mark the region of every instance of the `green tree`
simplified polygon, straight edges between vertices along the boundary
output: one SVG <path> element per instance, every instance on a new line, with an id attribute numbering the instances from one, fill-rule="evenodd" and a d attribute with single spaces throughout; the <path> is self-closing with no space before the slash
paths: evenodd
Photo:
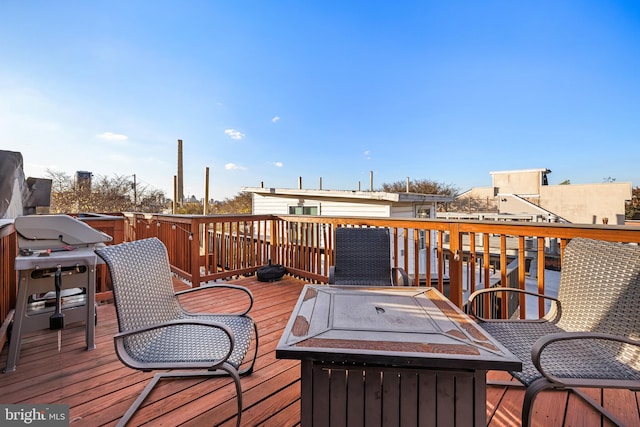
<path id="1" fill-rule="evenodd" d="M 238 192 L 235 196 L 228 198 L 221 202 L 217 202 L 210 206 L 210 212 L 213 214 L 250 214 L 252 211 L 252 194 L 249 192 Z"/>
<path id="2" fill-rule="evenodd" d="M 200 203 L 196 202 L 186 202 L 181 205 L 177 207 L 175 213 L 177 214 L 198 215 L 203 213 L 203 207 Z"/>
<path id="3" fill-rule="evenodd" d="M 252 195 L 248 192 L 240 192 L 232 197 L 226 198 L 222 201 L 214 201 L 208 205 L 208 213 L 212 215 L 231 214 L 251 214 L 252 210 Z M 197 202 L 187 202 L 176 208 L 176 214 L 184 214 L 197 215 L 203 213 L 203 207 L 201 203 Z"/>

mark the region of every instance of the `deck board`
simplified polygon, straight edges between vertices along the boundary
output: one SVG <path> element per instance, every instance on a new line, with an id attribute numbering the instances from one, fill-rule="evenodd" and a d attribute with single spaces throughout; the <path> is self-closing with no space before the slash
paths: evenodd
<path id="1" fill-rule="evenodd" d="M 153 375 L 126 368 L 118 359 L 113 348 L 113 336 L 117 331 L 117 321 L 112 303 L 98 306 L 98 324 L 96 330 L 96 350 L 85 351 L 83 324 L 68 325 L 62 332 L 62 349 L 57 351 L 57 333 L 45 330 L 30 333 L 23 338 L 21 355 L 15 372 L 0 374 L 0 403 L 58 403 L 70 405 L 71 426 L 114 426 Z M 258 324 L 260 336 L 259 350 L 254 373 L 242 378 L 243 396 L 243 426 L 294 426 L 300 423 L 300 361 L 275 359 L 275 348 L 304 283 L 289 276 L 278 282 L 262 283 L 250 277 L 232 281 L 250 288 L 256 301 L 250 313 Z M 129 425 L 178 426 L 235 426 L 236 416 L 235 388 L 228 377 L 211 379 L 193 379 L 166 380 L 158 384 L 143 406 L 132 419 Z M 548 391 L 541 394 L 534 406 L 534 426 L 610 425 L 586 404 L 567 392 Z M 489 386 L 487 392 L 487 418 L 489 427 L 519 426 L 524 389 Z M 598 400 L 604 399 L 604 405 L 631 426 L 640 426 L 638 393 L 625 390 L 591 390 L 590 394 Z M 247 303 L 226 291 L 206 291 L 184 295 L 180 299 L 188 309 L 195 311 L 239 310 Z M 507 380 L 511 377 L 504 372 L 489 372 L 489 378 Z M 8 350 L 6 344 L 0 355 L 0 366 L 5 366 Z M 187 288 L 184 283 L 176 281 L 176 289 Z"/>

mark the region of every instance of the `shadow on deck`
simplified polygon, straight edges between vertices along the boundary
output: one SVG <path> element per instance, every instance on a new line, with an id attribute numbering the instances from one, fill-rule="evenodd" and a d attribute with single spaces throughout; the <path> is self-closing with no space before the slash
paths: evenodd
<path id="1" fill-rule="evenodd" d="M 98 323 L 96 331 L 96 350 L 85 351 L 83 324 L 68 325 L 62 332 L 62 349 L 57 351 L 57 333 L 47 330 L 30 333 L 23 338 L 21 355 L 15 372 L 0 374 L 0 404 L 66 404 L 70 406 L 70 424 L 74 426 L 114 426 L 153 374 L 139 372 L 124 366 L 115 355 L 112 337 L 118 330 L 113 304 L 98 306 Z M 254 293 L 255 303 L 250 314 L 259 325 L 260 347 L 254 373 L 242 378 L 244 407 L 242 421 L 245 426 L 292 426 L 300 424 L 300 373 L 298 361 L 275 359 L 275 348 L 305 282 L 287 276 L 278 282 L 263 283 L 250 277 L 232 281 L 247 287 Z M 164 381 L 157 386 L 129 424 L 133 426 L 145 424 L 156 426 L 234 426 L 236 421 L 235 388 L 229 378 L 210 379 L 184 379 Z M 534 426 L 607 425 L 599 415 L 574 396 L 567 392 L 542 392 L 534 406 Z M 524 391 L 491 385 L 487 391 L 487 424 L 492 427 L 520 425 L 520 414 Z M 631 425 L 640 425 L 638 394 L 625 390 L 593 390 L 590 394 Z M 212 293 L 210 299 L 187 294 L 181 298 L 186 308 L 195 311 L 212 311 L 233 308 L 224 295 Z M 489 379 L 511 379 L 507 373 L 489 372 Z M 0 366 L 5 367 L 7 356 L 6 345 L 0 354 Z M 175 281 L 177 288 L 186 287 L 181 281 Z"/>

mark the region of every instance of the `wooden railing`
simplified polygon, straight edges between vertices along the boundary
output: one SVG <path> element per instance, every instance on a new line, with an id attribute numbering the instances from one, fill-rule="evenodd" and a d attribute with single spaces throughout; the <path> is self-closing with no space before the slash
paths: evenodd
<path id="1" fill-rule="evenodd" d="M 109 235 L 113 240 L 108 244 L 117 244 L 125 241 L 124 234 L 124 219 L 122 215 L 118 214 L 79 214 L 75 216 L 92 227 Z M 96 267 L 96 301 L 107 301 L 112 299 L 110 279 L 105 265 L 103 264 Z"/>
<path id="2" fill-rule="evenodd" d="M 333 218 L 325 217 L 279 216 L 278 221 L 282 230 L 294 230 L 293 234 L 278 233 L 279 240 L 273 243 L 284 250 L 285 256 L 277 258 L 289 269 L 300 276 L 316 280 L 325 280 L 328 265 L 333 264 L 333 228 L 340 226 L 362 226 L 389 227 L 392 237 L 392 257 L 394 265 L 403 267 L 414 279 L 423 275 L 426 283 L 435 282 L 442 291 L 446 275 L 450 283 L 449 298 L 458 306 L 463 306 L 463 269 L 466 264 L 471 272 L 478 268 L 482 271 L 480 278 L 487 284 L 496 266 L 506 266 L 512 259 L 517 259 L 520 266 L 528 265 L 535 269 L 532 273 L 537 279 L 538 291 L 545 294 L 545 265 L 559 265 L 565 245 L 572 238 L 577 236 L 612 241 L 640 243 L 640 231 L 636 227 L 593 225 L 578 225 L 535 223 L 418 219 Z M 518 268 L 519 286 L 523 289 L 527 272 L 526 268 Z M 468 276 L 470 292 L 476 289 L 478 279 L 474 273 Z M 500 270 L 503 283 L 507 283 L 507 268 Z M 533 253 L 536 261 L 533 265 L 527 258 Z M 499 245 L 495 248 L 489 243 L 495 238 Z M 294 234 L 300 237 L 287 240 L 289 236 Z M 522 301 L 521 312 L 525 312 L 525 305 Z M 538 310 L 541 314 L 544 308 L 541 304 Z M 422 274 L 419 268 L 424 265 Z M 510 246 L 518 248 L 513 251 Z M 552 251 L 557 246 L 557 252 Z"/>
<path id="3" fill-rule="evenodd" d="M 285 266 L 290 274 L 315 282 L 327 282 L 329 268 L 334 262 L 334 244 L 335 228 L 344 226 L 385 227 L 390 229 L 392 237 L 392 263 L 405 269 L 416 283 L 434 283 L 441 291 L 448 282 L 450 299 L 459 306 L 463 305 L 463 288 L 471 292 L 477 288 L 479 283 L 489 283 L 492 274 L 499 269 L 502 283 L 508 283 L 507 270 L 499 267 L 517 259 L 519 287 L 524 287 L 525 277 L 530 276 L 537 278 L 538 291 L 545 293 L 545 266 L 560 268 L 562 253 L 568 240 L 577 236 L 613 241 L 640 243 L 640 231 L 637 227 L 598 225 L 579 225 L 482 221 L 346 217 L 278 216 L 267 215 L 209 216 L 183 216 L 126 214 L 125 240 L 156 236 L 167 245 L 174 272 L 198 286 L 203 282 L 252 273 L 270 259 Z M 475 272 L 478 268 L 482 274 L 467 274 L 463 284 L 463 269 Z M 544 307 L 540 306 L 537 310 L 542 314 Z M 524 314 L 525 303 L 520 308 Z"/>
<path id="4" fill-rule="evenodd" d="M 13 224 L 9 224 L 0 228 L 0 319 L 3 320 L 0 330 L 0 350 L 6 341 L 9 322 L 4 320 L 13 318 L 14 311 L 17 297 L 17 275 L 14 269 L 14 260 L 17 255 L 17 238 Z"/>
<path id="5" fill-rule="evenodd" d="M 210 281 L 251 274 L 270 260 L 285 266 L 289 274 L 314 282 L 327 282 L 329 266 L 334 264 L 334 237 L 336 227 L 388 227 L 392 238 L 391 261 L 394 266 L 405 268 L 415 284 L 431 284 L 446 292 L 451 301 L 462 308 L 465 294 L 492 282 L 492 275 L 499 275 L 501 284 L 513 283 L 517 274 L 517 287 L 524 288 L 526 279 L 535 278 L 538 292 L 545 294 L 545 267 L 560 268 L 563 250 L 568 240 L 578 236 L 612 241 L 640 243 L 640 227 L 604 225 L 582 225 L 426 219 L 404 219 L 349 217 L 325 217 L 282 215 L 232 215 L 212 216 L 190 215 L 155 215 L 136 213 L 124 213 L 115 218 L 83 218 L 91 225 L 112 235 L 115 243 L 157 236 L 166 245 L 173 273 L 197 286 Z M 0 258 L 3 268 L 0 277 L 0 313 L 5 320 L 14 306 L 17 289 L 13 260 L 16 255 L 15 232 L 6 226 L 5 235 L 0 237 Z M 98 299 L 107 299 L 110 295 L 108 281 L 100 279 Z M 523 318 L 526 308 L 525 299 L 521 299 L 519 307 Z M 499 268 L 514 262 L 518 267 L 513 269 Z M 537 306 L 538 314 L 543 315 L 544 305 Z M 508 312 L 505 302 L 503 313 Z"/>
<path id="6" fill-rule="evenodd" d="M 173 272 L 197 286 L 204 282 L 248 274 L 253 274 L 257 268 L 265 264 L 273 257 L 270 239 L 273 234 L 271 228 L 277 221 L 272 215 L 259 216 L 249 215 L 192 216 L 156 215 L 128 213 L 125 216 L 125 240 L 130 241 L 153 237 L 159 238 L 167 248 Z"/>

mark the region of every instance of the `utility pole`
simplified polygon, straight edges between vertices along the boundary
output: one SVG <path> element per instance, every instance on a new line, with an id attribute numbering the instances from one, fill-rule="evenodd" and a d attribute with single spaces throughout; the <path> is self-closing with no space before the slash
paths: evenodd
<path id="1" fill-rule="evenodd" d="M 137 210 L 137 189 L 136 174 L 133 174 L 133 184 L 134 202 L 134 206 Z"/>
<path id="2" fill-rule="evenodd" d="M 183 186 L 183 141 L 180 139 L 178 139 L 178 144 L 177 179 L 177 202 L 181 207 L 183 202 L 184 197 Z"/>
<path id="3" fill-rule="evenodd" d="M 178 180 L 176 175 L 175 174 L 173 178 L 174 184 L 174 192 L 172 210 L 172 214 L 176 215 L 177 206 L 178 192 L 178 188 L 177 190 L 178 183 L 177 185 Z"/>
<path id="4" fill-rule="evenodd" d="M 208 215 L 208 210 L 209 190 L 209 167 L 205 167 L 205 193 L 203 207 L 203 215 Z"/>

